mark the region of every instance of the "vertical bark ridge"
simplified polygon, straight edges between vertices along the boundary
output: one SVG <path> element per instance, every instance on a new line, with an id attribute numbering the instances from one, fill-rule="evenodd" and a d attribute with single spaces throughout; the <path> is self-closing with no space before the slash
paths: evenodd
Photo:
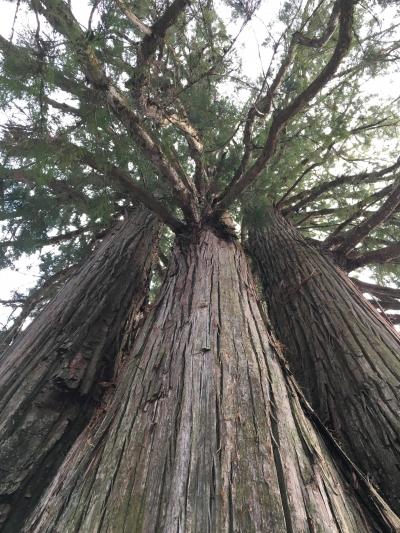
<path id="1" fill-rule="evenodd" d="M 148 211 L 138 208 L 124 221 L 117 224 L 99 245 L 88 260 L 65 284 L 57 295 L 5 353 L 0 361 L 0 530 L 16 532 L 26 512 L 33 506 L 76 437 L 90 418 L 102 388 L 96 382 L 111 380 L 114 361 L 124 326 L 129 316 L 137 316 L 147 295 L 150 270 L 154 255 L 159 226 L 157 219 Z"/>
<path id="2" fill-rule="evenodd" d="M 400 523 L 324 430 L 296 387 L 288 372 L 282 368 L 282 358 L 276 350 L 258 305 L 253 281 L 243 252 L 237 243 L 223 240 L 207 229 L 189 243 L 176 245 L 160 297 L 136 338 L 122 378 L 104 417 L 90 426 L 80 435 L 24 530 L 31 533 L 114 532 L 194 532 L 327 531 L 331 532 L 394 531 Z"/>
<path id="3" fill-rule="evenodd" d="M 285 354 L 296 379 L 324 424 L 328 426 L 354 462 L 378 485 L 384 496 L 396 512 L 400 513 L 400 340 L 396 331 L 381 318 L 345 274 L 334 265 L 331 259 L 306 242 L 297 231 L 277 213 L 272 212 L 264 229 L 253 229 L 250 234 L 250 246 L 259 271 L 272 322 L 279 339 L 286 347 Z"/>

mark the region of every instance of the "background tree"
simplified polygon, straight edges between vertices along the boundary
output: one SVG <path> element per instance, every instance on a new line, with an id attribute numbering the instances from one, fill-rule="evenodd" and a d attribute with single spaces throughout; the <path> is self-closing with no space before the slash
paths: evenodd
<path id="1" fill-rule="evenodd" d="M 2 54 L 2 101 L 10 119 L 3 126 L 2 142 L 4 197 L 3 214 L 6 230 L 4 265 L 14 262 L 20 253 L 60 242 L 59 252 L 43 256 L 41 286 L 49 299 L 59 273 L 72 267 L 90 252 L 96 237 L 106 235 L 111 223 L 139 201 L 165 224 L 160 253 L 165 268 L 173 235 L 178 236 L 175 252 L 159 298 L 136 342 L 115 399 L 97 434 L 95 421 L 89 427 L 88 445 L 78 439 L 74 453 L 66 459 L 27 527 L 68 529 L 84 523 L 93 528 L 108 527 L 121 486 L 129 485 L 135 493 L 138 480 L 118 468 L 129 454 L 125 429 L 133 425 L 144 440 L 154 435 L 150 414 L 158 421 L 157 444 L 148 457 L 158 476 L 162 458 L 168 466 L 157 519 L 147 503 L 155 497 L 151 491 L 121 504 L 127 520 L 120 527 L 157 527 L 153 520 L 188 529 L 203 528 L 206 515 L 211 517 L 207 527 L 241 527 L 248 530 L 270 527 L 305 530 L 317 522 L 323 529 L 384 530 L 397 528 L 396 519 L 371 489 L 363 476 L 339 451 L 288 376 L 283 359 L 273 347 L 266 320 L 257 313 L 252 281 L 239 245 L 232 243 L 232 229 L 241 226 L 243 239 L 249 224 L 261 223 L 272 201 L 310 238 L 322 242 L 349 271 L 373 261 L 386 263 L 375 275 L 396 276 L 396 267 L 386 265 L 396 260 L 398 191 L 395 135 L 398 123 L 396 102 L 366 102 L 362 90 L 368 77 L 386 74 L 394 68 L 398 46 L 396 38 L 398 8 L 389 4 L 382 24 L 376 16 L 377 8 L 346 1 L 282 3 L 277 25 L 265 30 L 272 53 L 271 65 L 255 84 L 241 76 L 235 48 L 238 36 L 230 35 L 212 2 L 107 2 L 93 2 L 85 28 L 76 20 L 67 1 L 41 0 L 16 5 L 34 16 L 33 28 L 14 39 L 0 38 Z M 235 400 L 240 420 L 248 417 L 252 395 L 268 398 L 251 428 L 242 427 L 247 449 L 260 440 L 266 443 L 262 462 L 244 460 L 241 437 L 231 442 L 233 427 L 217 420 L 226 420 L 218 358 L 223 356 L 218 342 L 226 343 L 228 360 L 239 349 L 228 340 L 233 337 L 245 339 L 236 359 L 240 368 L 252 360 L 252 370 L 242 389 L 244 403 Z M 195 426 L 208 413 L 218 429 L 206 455 L 215 465 L 201 469 L 205 435 L 195 432 L 193 457 L 188 449 L 188 420 Z M 202 348 L 203 365 L 193 375 L 194 330 L 208 320 L 210 344 Z M 242 29 L 256 16 L 260 2 L 228 2 Z M 327 486 L 322 489 L 318 472 L 343 488 L 338 500 Z M 87 514 L 99 494 L 110 494 L 99 515 Z M 370 151 L 384 141 L 390 146 L 380 161 L 370 159 Z M 277 385 L 296 405 L 272 392 L 267 381 L 272 371 Z M 199 388 L 205 403 L 187 400 L 189 383 Z M 211 484 L 233 488 L 227 502 Z M 292 420 L 297 444 L 291 445 L 285 420 Z M 108 468 L 119 481 L 104 492 Z M 308 458 L 309 443 L 324 459 L 315 463 Z M 190 411 L 184 422 L 172 414 L 182 405 Z M 203 280 L 223 292 L 204 296 Z M 75 517 L 64 511 L 69 497 L 75 498 Z M 239 379 L 227 362 L 227 385 Z M 115 450 L 114 460 L 102 460 L 100 450 Z M 239 294 L 247 294 L 249 309 L 239 307 Z M 226 97 L 227 81 L 238 94 L 236 99 Z M 225 310 L 218 318 L 213 307 L 219 298 Z M 249 489 L 253 479 L 264 480 L 255 494 Z M 236 310 L 237 324 L 229 322 L 229 305 Z M 257 437 L 257 427 L 264 434 L 275 431 L 272 440 Z M 386 294 L 379 305 L 396 300 L 396 293 Z M 83 497 L 91 478 L 98 489 Z M 160 363 L 171 359 L 171 365 L 160 376 Z M 304 468 L 311 473 L 311 489 L 304 480 Z M 31 314 L 30 295 L 21 316 Z M 92 459 L 99 467 L 94 475 L 87 466 Z M 168 416 L 155 412 L 160 400 Z M 147 466 L 138 458 L 138 468 L 145 475 Z M 234 483 L 235 478 L 249 480 L 248 486 Z M 271 476 L 262 475 L 265 464 L 271 468 Z M 78 491 L 69 493 L 75 475 Z M 264 505 L 275 494 L 276 506 Z M 51 506 L 59 511 L 56 517 L 48 515 Z M 313 491 L 327 493 L 322 502 Z M 92 436 L 100 440 L 92 451 Z M 17 525 L 5 522 L 4 531 Z M 167 487 L 177 486 L 175 497 Z M 303 498 L 302 513 L 295 511 Z M 230 286 L 237 292 L 228 299 Z M 211 494 L 216 503 L 207 507 Z M 203 503 L 193 512 L 194 501 Z M 358 486 L 348 486 L 356 476 Z M 275 404 L 281 413 L 269 411 Z M 79 463 L 71 472 L 71 460 Z M 124 414 L 122 405 L 133 407 Z M 182 373 L 172 372 L 175 363 Z M 184 487 L 199 487 L 185 493 Z M 274 30 L 285 28 L 280 37 Z M 165 321 L 169 312 L 174 322 Z"/>

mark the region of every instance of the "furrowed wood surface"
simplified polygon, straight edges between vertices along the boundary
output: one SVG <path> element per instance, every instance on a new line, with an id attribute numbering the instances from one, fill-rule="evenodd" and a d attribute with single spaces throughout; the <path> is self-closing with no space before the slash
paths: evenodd
<path id="1" fill-rule="evenodd" d="M 38 499 L 77 436 L 89 419 L 101 389 L 96 382 L 112 378 L 113 361 L 124 325 L 129 316 L 138 314 L 147 294 L 149 275 L 157 238 L 159 225 L 154 216 L 142 208 L 117 225 L 98 247 L 87 261 L 8 350 L 0 360 L 0 531 L 16 533 L 27 514 Z"/>
<path id="2" fill-rule="evenodd" d="M 279 339 L 286 347 L 284 354 L 296 379 L 324 424 L 328 426 L 354 462 L 377 484 L 385 498 L 396 512 L 400 514 L 400 339 L 393 327 L 381 318 L 344 273 L 336 267 L 331 259 L 306 242 L 293 226 L 287 222 L 276 212 L 272 212 L 269 221 L 264 228 L 250 231 L 250 249 L 258 266 L 271 319 Z"/>
<path id="3" fill-rule="evenodd" d="M 136 338 L 120 384 L 104 418 L 98 423 L 94 422 L 78 439 L 24 530 L 31 533 L 160 532 L 353 532 L 395 531 L 400 523 L 353 467 L 314 416 L 284 368 L 256 298 L 253 280 L 241 247 L 218 237 L 210 230 L 203 230 L 196 240 L 175 247 L 160 297 Z M 309 415 L 303 413 L 301 402 Z"/>

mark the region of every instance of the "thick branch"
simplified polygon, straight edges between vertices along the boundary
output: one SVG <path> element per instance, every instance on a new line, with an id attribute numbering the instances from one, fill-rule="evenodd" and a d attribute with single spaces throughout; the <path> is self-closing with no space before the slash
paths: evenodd
<path id="1" fill-rule="evenodd" d="M 69 148 L 81 164 L 88 166 L 97 171 L 116 185 L 117 189 L 122 189 L 127 192 L 132 200 L 140 202 L 151 210 L 166 224 L 175 232 L 181 232 L 183 224 L 171 214 L 165 205 L 142 187 L 130 176 L 128 172 L 122 170 L 108 161 L 105 157 L 100 154 L 95 154 L 84 148 L 67 141 L 59 137 L 48 137 L 46 140 L 51 150 L 59 147 L 63 149 Z M 65 192 L 73 194 L 77 193 L 77 199 L 85 199 L 85 197 L 79 198 L 79 192 L 74 190 L 65 183 L 57 180 L 52 180 L 47 185 L 57 193 Z M 34 183 L 27 172 L 20 169 L 7 169 L 6 176 L 26 182 L 30 184 Z M 35 142 L 34 138 L 26 142 Z"/>
<path id="2" fill-rule="evenodd" d="M 310 47 L 317 48 L 321 48 L 330 38 L 333 34 L 337 25 L 339 18 L 339 3 L 337 0 L 334 5 L 327 25 L 324 31 L 319 38 L 311 38 L 304 35 L 298 31 L 293 34 L 287 53 L 276 75 L 265 96 L 259 98 L 250 109 L 245 124 L 243 138 L 243 142 L 245 149 L 241 162 L 232 180 L 237 181 L 244 173 L 251 156 L 253 145 L 253 129 L 254 123 L 257 117 L 264 117 L 270 112 L 274 96 L 281 85 L 294 57 L 296 49 L 299 44 Z"/>
<path id="3" fill-rule="evenodd" d="M 176 233 L 182 232 L 183 224 L 171 214 L 165 205 L 136 183 L 129 174 L 116 166 L 104 160 L 92 153 L 82 147 L 72 145 L 78 152 L 80 161 L 85 164 L 96 170 L 117 183 L 128 192 L 133 200 L 141 202 L 152 211 L 167 225 Z"/>
<path id="4" fill-rule="evenodd" d="M 180 105 L 181 114 L 167 112 L 154 103 L 150 103 L 143 92 L 141 95 L 135 95 L 142 105 L 141 108 L 145 116 L 153 120 L 162 127 L 170 125 L 174 125 L 177 129 L 183 133 L 189 147 L 190 154 L 196 164 L 195 182 L 198 193 L 204 193 L 204 183 L 206 174 L 203 159 L 204 146 L 199 133 L 196 129 L 190 122 L 182 105 Z M 185 182 L 189 190 L 195 193 L 194 187 L 190 179 L 185 176 Z"/>
<path id="5" fill-rule="evenodd" d="M 339 237 L 343 232 L 344 229 L 364 214 L 364 216 L 369 214 L 366 210 L 367 207 L 371 207 L 373 205 L 381 199 L 384 198 L 393 191 L 393 183 L 357 203 L 352 206 L 353 210 L 352 214 L 347 218 L 340 223 L 330 234 L 325 240 L 323 244 L 324 248 L 329 249 L 333 245 L 338 242 Z"/>
<path id="6" fill-rule="evenodd" d="M 362 292 L 367 292 L 376 296 L 379 298 L 389 298 L 400 299 L 400 288 L 395 288 L 383 286 L 378 285 L 365 282 L 355 278 L 351 278 L 353 282 L 357 285 Z"/>
<path id="7" fill-rule="evenodd" d="M 174 0 L 165 10 L 159 19 L 152 25 L 150 34 L 146 34 L 140 47 L 139 64 L 143 65 L 146 62 L 151 58 L 164 38 L 167 31 L 170 27 L 174 25 L 180 15 L 189 3 L 189 0 Z"/>
<path id="8" fill-rule="evenodd" d="M 398 262 L 400 259 L 400 244 L 396 243 L 380 249 L 366 252 L 364 254 L 348 258 L 346 266 L 346 270 L 349 271 L 371 264 L 383 264 L 393 262 Z"/>
<path id="9" fill-rule="evenodd" d="M 171 124 L 177 127 L 184 135 L 188 143 L 191 155 L 196 163 L 196 183 L 198 192 L 203 193 L 203 184 L 205 177 L 205 170 L 202 160 L 204 147 L 198 131 L 190 122 L 182 105 L 179 106 L 179 112 L 169 112 L 154 101 L 150 101 L 148 88 L 151 76 L 150 68 L 153 63 L 156 50 L 164 44 L 166 31 L 172 26 L 188 4 L 188 0 L 176 0 L 166 8 L 164 13 L 153 25 L 146 34 L 140 46 L 137 57 L 137 63 L 133 77 L 128 82 L 140 110 L 145 116 L 156 121 L 161 127 Z M 187 178 L 186 183 L 190 191 L 195 194 L 193 183 Z"/>
<path id="10" fill-rule="evenodd" d="M 58 109 L 64 112 L 64 113 L 68 113 L 78 117 L 83 117 L 82 112 L 78 109 L 64 102 L 59 102 L 45 95 L 40 96 L 42 97 L 43 101 L 50 105 L 56 109 Z"/>
<path id="11" fill-rule="evenodd" d="M 335 239 L 329 239 L 329 249 L 339 256 L 346 256 L 376 227 L 391 217 L 400 205 L 400 179 L 383 205 L 374 212 L 371 216 L 367 218 L 360 224 L 351 230 L 340 236 L 339 234 Z"/>
<path id="12" fill-rule="evenodd" d="M 281 134 L 288 122 L 297 114 L 303 110 L 306 106 L 319 92 L 333 76 L 347 52 L 351 44 L 351 40 L 353 16 L 353 1 L 344 0 L 340 0 L 338 4 L 340 12 L 339 17 L 339 32 L 337 44 L 331 58 L 324 68 L 313 82 L 302 92 L 296 97 L 292 101 L 286 108 L 279 110 L 274 114 L 265 145 L 261 154 L 250 168 L 235 181 L 233 179 L 216 201 L 216 207 L 220 210 L 225 208 L 231 204 L 243 190 L 253 183 L 260 173 L 266 166 L 274 154 Z"/>
<path id="13" fill-rule="evenodd" d="M 136 30 L 146 35 L 151 35 L 152 29 L 142 22 L 129 7 L 124 0 L 116 0 L 116 2 L 119 7 Z"/>

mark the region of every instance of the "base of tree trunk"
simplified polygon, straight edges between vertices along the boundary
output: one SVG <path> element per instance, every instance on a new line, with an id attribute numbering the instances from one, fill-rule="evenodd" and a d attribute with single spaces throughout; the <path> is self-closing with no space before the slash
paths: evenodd
<path id="1" fill-rule="evenodd" d="M 335 532 L 394 531 L 400 523 L 336 445 L 299 394 L 267 329 L 268 325 L 257 300 L 254 283 L 241 247 L 236 242 L 221 239 L 210 230 L 204 230 L 191 241 L 176 246 L 162 291 L 135 342 L 121 381 L 102 421 L 81 435 L 25 529 L 31 533 L 107 532 L 287 532 L 323 531 Z"/>

